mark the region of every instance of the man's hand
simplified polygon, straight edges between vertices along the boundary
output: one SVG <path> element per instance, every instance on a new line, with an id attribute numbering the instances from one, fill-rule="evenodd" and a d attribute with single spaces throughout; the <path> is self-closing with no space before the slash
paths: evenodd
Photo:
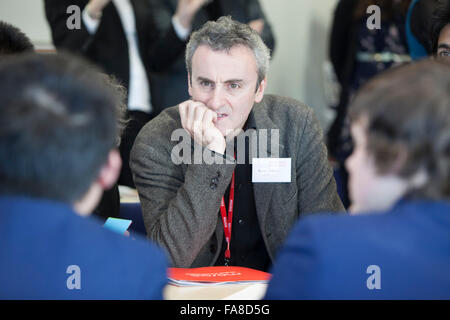
<path id="1" fill-rule="evenodd" d="M 112 0 L 90 0 L 87 6 L 87 10 L 89 15 L 93 18 L 95 19 L 99 19 L 101 17 L 104 7 Z"/>
<path id="2" fill-rule="evenodd" d="M 257 19 L 249 22 L 248 24 L 252 29 L 256 31 L 260 34 L 261 34 L 264 28 L 264 19 Z"/>
<path id="3" fill-rule="evenodd" d="M 210 2 L 210 0 L 179 0 L 175 14 L 175 16 L 183 27 L 187 29 L 191 29 L 193 19 L 198 10 L 206 3 Z"/>
<path id="4" fill-rule="evenodd" d="M 206 147 L 211 150 L 221 154 L 224 154 L 226 146 L 226 141 L 220 130 L 215 127 L 214 122 L 217 121 L 217 114 L 208 108 L 201 102 L 191 100 L 187 100 L 179 105 L 179 109 L 182 126 L 189 133 L 196 143 Z"/>

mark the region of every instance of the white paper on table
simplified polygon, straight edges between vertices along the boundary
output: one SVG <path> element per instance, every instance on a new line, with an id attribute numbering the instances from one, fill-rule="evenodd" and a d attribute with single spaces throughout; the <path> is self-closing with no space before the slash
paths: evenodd
<path id="1" fill-rule="evenodd" d="M 267 284 L 265 283 L 257 283 L 251 285 L 244 289 L 222 299 L 223 300 L 261 300 L 264 296 L 266 292 L 267 288 Z"/>

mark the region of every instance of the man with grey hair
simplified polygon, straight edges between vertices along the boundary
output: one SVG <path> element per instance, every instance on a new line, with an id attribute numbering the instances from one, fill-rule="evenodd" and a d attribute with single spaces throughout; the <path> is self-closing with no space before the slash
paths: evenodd
<path id="1" fill-rule="evenodd" d="M 295 100 L 272 95 L 264 95 L 266 84 L 270 53 L 256 31 L 227 17 L 221 17 L 216 22 L 210 21 L 192 35 L 186 50 L 186 61 L 188 72 L 188 88 L 191 99 L 164 111 L 142 129 L 132 149 L 130 164 L 142 205 L 144 220 L 149 238 L 154 240 L 168 251 L 173 265 L 177 267 L 196 267 L 214 265 L 233 265 L 268 270 L 292 226 L 301 214 L 323 211 L 343 211 L 328 161 L 321 130 L 310 108 Z"/>

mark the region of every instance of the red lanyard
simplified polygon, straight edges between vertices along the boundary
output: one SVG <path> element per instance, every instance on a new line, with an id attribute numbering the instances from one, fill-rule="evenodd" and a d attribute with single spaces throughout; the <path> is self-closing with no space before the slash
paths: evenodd
<path id="1" fill-rule="evenodd" d="M 222 197 L 221 202 L 220 209 L 224 230 L 225 239 L 227 243 L 227 248 L 225 252 L 225 265 L 228 265 L 231 257 L 230 248 L 231 236 L 231 232 L 233 213 L 234 197 L 234 193 L 235 175 L 233 170 L 231 183 L 230 188 L 229 201 L 228 210 L 228 214 L 227 216 L 225 205 L 224 197 Z"/>

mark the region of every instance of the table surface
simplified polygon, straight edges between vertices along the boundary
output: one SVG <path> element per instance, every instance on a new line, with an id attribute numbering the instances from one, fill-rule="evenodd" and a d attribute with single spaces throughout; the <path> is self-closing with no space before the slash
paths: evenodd
<path id="1" fill-rule="evenodd" d="M 203 286 L 177 286 L 170 284 L 165 287 L 163 295 L 165 300 L 259 300 L 263 298 L 267 288 L 267 284 L 263 283 L 256 283 L 254 284 L 227 284 Z"/>
<path id="2" fill-rule="evenodd" d="M 130 188 L 126 186 L 123 186 L 119 185 L 119 189 L 120 201 L 122 203 L 138 203 L 140 202 L 137 190 L 135 189 Z"/>

